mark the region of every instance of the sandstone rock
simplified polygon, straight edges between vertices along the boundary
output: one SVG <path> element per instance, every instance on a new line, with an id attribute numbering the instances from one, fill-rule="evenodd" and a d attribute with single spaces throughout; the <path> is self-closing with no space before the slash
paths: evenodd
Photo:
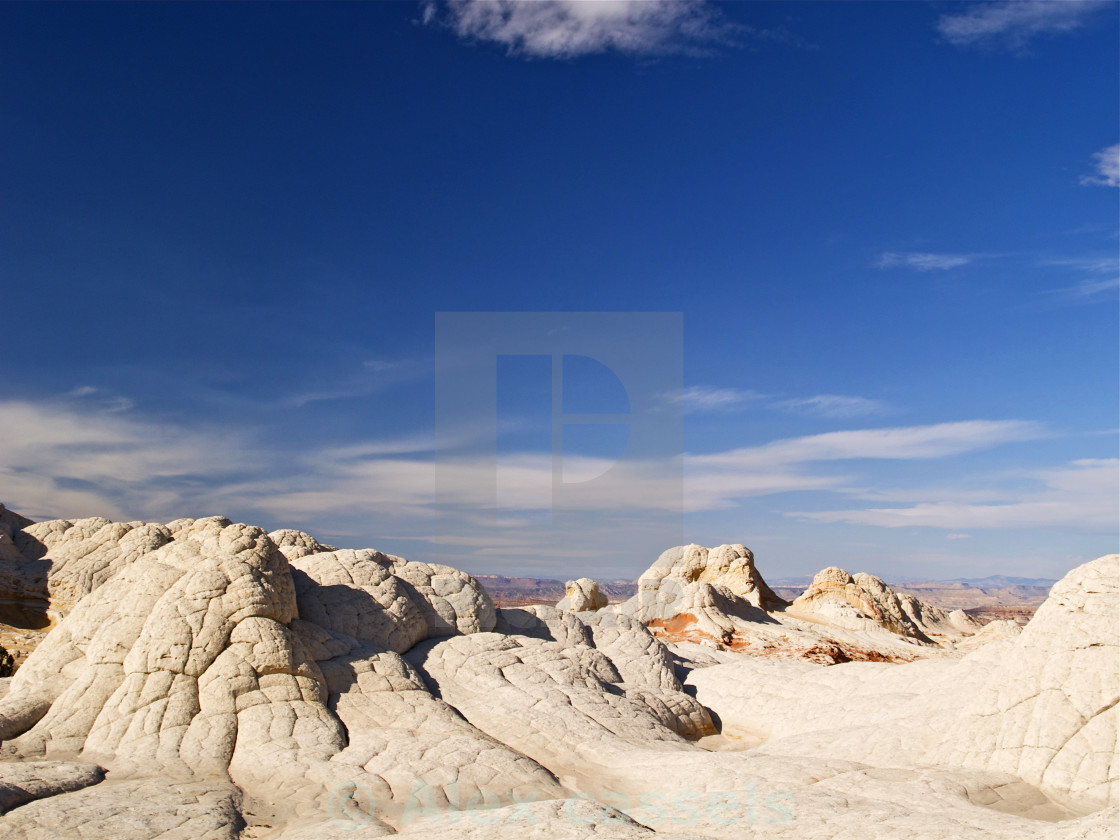
<path id="1" fill-rule="evenodd" d="M 42 589 L 65 613 L 0 694 L 0 801 L 2 838 L 226 838 L 296 840 L 401 834 L 437 838 L 738 838 L 756 834 L 776 838 L 1079 840 L 1108 836 L 1115 824 L 1116 770 L 1116 557 L 1071 572 L 1022 635 L 998 626 L 967 650 L 959 616 L 931 614 L 857 574 L 832 589 L 857 588 L 883 615 L 851 630 L 785 614 L 741 546 L 678 549 L 646 577 L 645 599 L 625 609 L 561 610 L 546 606 L 496 611 L 477 581 L 460 571 L 365 550 L 335 550 L 298 531 L 265 531 L 219 518 L 119 525 L 95 519 L 28 524 L 0 513 L 11 537 L 7 563 L 41 573 Z M 810 646 L 834 645 L 837 658 L 873 638 L 869 654 L 927 657 L 907 665 L 859 662 L 821 667 L 803 658 Z M 682 614 L 714 636 L 665 644 L 657 635 Z M 959 652 L 884 629 L 883 620 L 934 639 L 956 627 Z M 801 658 L 745 657 L 730 648 Z"/>
<path id="2" fill-rule="evenodd" d="M 293 567 L 264 531 L 213 517 L 145 530 L 160 535 L 151 550 L 134 557 L 107 547 L 105 524 L 86 520 L 75 534 L 73 525 L 49 525 L 39 530 L 47 548 L 74 538 L 95 542 L 99 556 L 110 558 L 104 581 L 91 574 L 91 589 L 21 668 L 0 705 L 0 732 L 7 756 L 26 757 L 81 754 L 127 773 L 175 777 L 230 778 L 244 791 L 290 816 L 317 812 L 337 785 L 356 780 L 378 794 L 380 806 L 390 812 L 394 797 L 421 773 L 482 774 L 474 784 L 497 782 L 514 790 L 529 783 L 538 791 L 555 785 L 546 772 L 468 726 L 428 693 L 414 670 L 386 658 L 424 638 L 492 626 L 494 616 L 487 597 L 468 576 L 452 569 L 410 563 L 373 552 L 329 552 L 299 557 Z M 378 721 L 376 744 L 349 736 L 347 720 L 369 726 Z M 404 708 L 430 710 L 405 719 L 410 728 L 384 734 Z M 117 529 L 117 548 L 130 546 L 141 528 Z M 401 707 L 398 690 L 412 697 Z M 297 619 L 298 611 L 320 623 Z"/>
<path id="3" fill-rule="evenodd" d="M 311 535 L 294 529 L 280 529 L 269 533 L 269 537 L 290 562 L 311 554 L 335 551 L 334 546 L 325 546 L 321 544 Z"/>
<path id="4" fill-rule="evenodd" d="M 877 577 L 863 573 L 852 575 L 836 567 L 829 567 L 818 573 L 807 590 L 789 605 L 788 614 L 813 619 L 853 631 L 875 631 L 881 629 L 925 643 L 932 643 L 935 637 L 957 637 L 965 633 L 975 633 L 982 625 L 959 609 L 951 613 L 923 602 L 907 594 L 895 592 Z"/>
<path id="5" fill-rule="evenodd" d="M 716 591 L 726 599 L 743 601 L 758 609 L 770 610 L 785 606 L 786 602 L 776 596 L 766 584 L 755 567 L 753 554 L 742 545 L 724 545 L 709 549 L 693 544 L 667 550 L 638 580 L 638 595 L 627 603 L 627 611 L 644 620 L 667 617 L 675 602 L 685 597 L 687 592 L 706 587 Z"/>
<path id="6" fill-rule="evenodd" d="M 1012 620 L 996 620 L 988 623 L 973 634 L 955 642 L 955 648 L 962 650 L 974 650 L 992 642 L 1016 638 L 1021 634 L 1022 628 L 1018 623 Z"/>
<path id="7" fill-rule="evenodd" d="M 1099 806 L 1115 802 L 1120 794 L 1120 758 L 1117 741 L 1117 725 L 1120 718 L 1120 640 L 1117 636 L 1117 602 L 1120 595 L 1120 555 L 1110 555 L 1074 569 L 1054 586 L 1049 597 L 1001 659 L 942 740 L 925 758 L 929 761 L 1004 770 L 1054 795 Z"/>
<path id="8" fill-rule="evenodd" d="M 1116 637 L 1118 557 L 1112 554 L 1073 570 L 1058 585 L 1022 633 L 980 648 L 961 660 L 926 661 L 899 666 L 853 663 L 821 670 L 802 663 L 750 661 L 715 665 L 694 671 L 687 676 L 699 699 L 725 722 L 754 727 L 769 739 L 759 753 L 808 756 L 825 754 L 871 764 L 900 763 L 966 767 L 1006 773 L 1035 789 L 1066 816 L 1097 810 L 1118 796 L 1117 698 L 1120 694 L 1120 643 Z"/>
<path id="9" fill-rule="evenodd" d="M 166 778 L 140 778 L 113 782 L 108 781 L 93 787 L 36 800 L 12 811 L 0 818 L 0 840 L 58 840 L 63 837 L 90 840 L 237 840 L 245 823 L 240 812 L 241 796 L 237 788 L 227 782 L 208 780 L 178 781 Z"/>
<path id="10" fill-rule="evenodd" d="M 46 761 L 42 762 L 0 762 L 0 814 L 32 801 L 80 789 L 101 782 L 105 775 L 104 769 L 96 765 L 65 762 Z"/>
<path id="11" fill-rule="evenodd" d="M 692 545 L 668 550 L 639 579 L 637 596 L 613 609 L 642 621 L 655 635 L 670 643 L 691 643 L 769 658 L 794 658 L 824 664 L 853 661 L 903 662 L 942 654 L 924 630 L 961 639 L 960 623 L 981 626 L 963 614 L 951 619 L 949 614 L 906 596 L 896 596 L 879 579 L 859 574 L 857 582 L 840 569 L 827 569 L 818 576 L 819 591 L 829 593 L 791 605 L 774 595 L 755 567 L 752 552 L 738 544 L 710 549 Z M 857 612 L 847 601 L 846 592 L 865 594 L 867 614 Z"/>
<path id="12" fill-rule="evenodd" d="M 588 578 L 579 578 L 581 579 L 565 582 L 565 596 L 556 604 L 557 610 L 574 612 L 595 611 L 607 606 L 609 602 L 606 596 L 601 593 L 597 582 Z"/>

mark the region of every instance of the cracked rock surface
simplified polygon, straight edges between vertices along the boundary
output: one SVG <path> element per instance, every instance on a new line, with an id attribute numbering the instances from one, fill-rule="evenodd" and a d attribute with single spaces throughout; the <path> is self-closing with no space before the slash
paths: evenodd
<path id="1" fill-rule="evenodd" d="M 428 838 L 739 838 L 753 833 L 778 838 L 1094 838 L 1112 836 L 1116 818 L 1117 557 L 1102 558 L 1069 573 L 1021 635 L 993 631 L 989 643 L 905 664 L 853 662 L 825 667 L 806 657 L 759 658 L 697 636 L 666 643 L 658 637 L 685 603 L 705 632 L 756 633 L 749 644 L 823 644 L 812 620 L 788 618 L 742 546 L 674 549 L 646 577 L 645 598 L 625 609 L 603 607 L 589 582 L 575 581 L 566 606 L 496 610 L 482 587 L 464 572 L 365 550 L 335 549 L 297 530 L 266 531 L 220 518 L 120 524 L 97 519 L 36 523 L 0 510 L 0 583 L 10 596 L 38 600 L 53 624 L 0 696 L 0 838 L 238 838 L 266 840 L 413 835 Z M 955 620 L 891 598 L 870 580 L 833 578 L 847 605 L 852 585 L 895 623 L 910 621 L 928 640 L 880 629 L 897 649 L 928 648 Z M 865 629 L 827 626 L 828 643 L 866 641 Z"/>

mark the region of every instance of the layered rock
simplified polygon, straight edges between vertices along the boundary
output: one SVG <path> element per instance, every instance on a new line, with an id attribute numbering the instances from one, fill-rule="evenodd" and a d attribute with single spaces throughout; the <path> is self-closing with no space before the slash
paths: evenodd
<path id="1" fill-rule="evenodd" d="M 1117 602 L 1120 597 L 1120 556 L 1112 555 L 1076 568 L 1054 586 L 1047 600 L 998 661 L 978 692 L 969 692 L 969 700 L 947 735 L 923 758 L 940 763 L 1005 770 L 1052 794 L 1098 805 L 1115 802 L 1120 795 L 1120 755 L 1117 750 L 1117 727 L 1120 720 L 1120 640 L 1118 636 Z"/>
<path id="2" fill-rule="evenodd" d="M 774 594 L 755 567 L 753 553 L 743 545 L 723 545 L 710 549 L 694 544 L 667 549 L 638 579 L 638 594 L 626 604 L 626 611 L 645 621 L 669 618 L 679 606 L 687 602 L 699 602 L 716 599 L 739 601 L 761 610 L 773 610 L 783 607 L 788 603 Z"/>

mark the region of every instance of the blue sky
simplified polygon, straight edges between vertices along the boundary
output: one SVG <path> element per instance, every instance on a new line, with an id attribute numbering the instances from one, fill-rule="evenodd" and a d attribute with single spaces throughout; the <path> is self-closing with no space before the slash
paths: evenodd
<path id="1" fill-rule="evenodd" d="M 172 518 L 215 514 L 487 573 L 632 578 L 652 561 L 665 522 L 690 542 L 745 542 L 767 576 L 805 575 L 831 563 L 896 579 L 1011 574 L 1052 577 L 1117 546 L 1119 6 L 1112 2 L 511 3 L 450 2 L 267 4 L 6 4 L 0 7 L 0 153 L 0 289 L 5 306 L 0 408 L 0 500 L 32 517 Z M 568 546 L 549 508 L 551 379 L 532 359 L 502 363 L 497 432 L 464 424 L 451 436 L 469 451 L 496 445 L 506 491 L 496 516 L 482 488 L 494 465 L 462 459 L 455 528 L 434 519 L 436 312 L 682 313 L 681 383 L 663 394 L 666 414 L 683 416 L 683 440 L 662 464 L 635 465 L 635 496 L 594 496 L 580 548 Z M 589 476 L 604 471 L 626 446 L 616 429 L 570 438 L 562 455 Z M 650 470 L 681 463 L 685 477 L 679 509 L 642 501 Z M 620 383 L 591 369 L 563 380 L 614 411 Z"/>

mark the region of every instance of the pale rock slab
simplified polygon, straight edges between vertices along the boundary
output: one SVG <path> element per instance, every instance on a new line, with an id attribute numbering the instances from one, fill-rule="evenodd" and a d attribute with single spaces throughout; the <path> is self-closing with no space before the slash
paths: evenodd
<path id="1" fill-rule="evenodd" d="M 81 840 L 238 840 L 245 824 L 240 812 L 241 796 L 237 788 L 227 782 L 212 780 L 179 781 L 158 777 L 107 781 L 97 786 L 34 801 L 0 817 L 0 840 L 56 840 L 74 838 Z"/>
<path id="2" fill-rule="evenodd" d="M 296 558 L 296 568 L 262 530 L 215 518 L 162 525 L 148 551 L 114 565 L 124 554 L 106 549 L 101 537 L 110 532 L 127 548 L 141 528 L 112 531 L 90 520 L 79 527 L 46 523 L 39 531 L 45 545 L 93 539 L 112 572 L 102 582 L 93 574 L 90 590 L 21 668 L 0 705 L 0 734 L 5 754 L 16 757 L 80 755 L 126 773 L 181 779 L 224 777 L 284 818 L 318 813 L 339 785 L 358 784 L 376 792 L 376 807 L 391 814 L 395 798 L 420 782 L 435 787 L 439 775 L 445 782 L 556 794 L 556 782 L 547 772 L 469 726 L 427 691 L 417 674 L 391 648 L 405 649 L 430 636 L 474 630 L 494 623 L 493 606 L 472 578 L 454 569 L 410 563 L 373 552 L 322 552 Z M 281 538 L 308 550 L 316 546 L 290 535 Z M 296 619 L 301 610 L 322 624 Z"/>
<path id="3" fill-rule="evenodd" d="M 58 795 L 100 783 L 105 777 L 105 770 L 97 765 L 68 762 L 45 761 L 41 762 L 0 762 L 0 814 L 35 800 Z"/>

